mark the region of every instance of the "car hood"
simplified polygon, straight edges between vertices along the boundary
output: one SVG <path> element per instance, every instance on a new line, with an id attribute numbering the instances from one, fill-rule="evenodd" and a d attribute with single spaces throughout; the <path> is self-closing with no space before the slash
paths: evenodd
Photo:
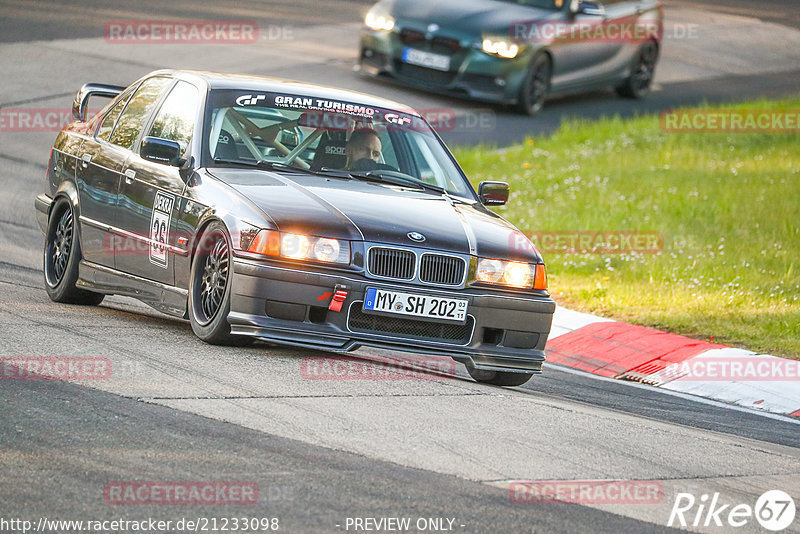
<path id="1" fill-rule="evenodd" d="M 503 35 L 509 35 L 510 24 L 515 21 L 548 19 L 559 15 L 557 11 L 531 7 L 510 2 L 491 0 L 446 0 L 442 1 L 420 0 L 403 0 L 391 2 L 387 5 L 392 16 L 401 21 L 418 21 L 426 26 L 433 23 L 437 24 L 443 28 L 450 28 L 477 36 L 488 33 Z"/>
<path id="2" fill-rule="evenodd" d="M 481 256 L 541 263 L 541 258 L 534 248 L 521 240 L 521 233 L 512 225 L 480 204 L 455 201 L 433 193 L 364 181 L 297 174 L 281 174 L 259 170 L 214 169 L 210 172 L 263 211 L 267 219 L 280 231 L 421 248 L 464 254 L 473 252 Z M 422 243 L 416 243 L 407 236 L 411 232 L 420 232 L 427 239 Z"/>

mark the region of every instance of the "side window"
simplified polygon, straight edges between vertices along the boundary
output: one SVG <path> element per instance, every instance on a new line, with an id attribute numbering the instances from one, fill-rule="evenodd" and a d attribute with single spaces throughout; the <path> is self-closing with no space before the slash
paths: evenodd
<path id="1" fill-rule="evenodd" d="M 186 151 L 193 134 L 200 98 L 199 91 L 192 85 L 180 80 L 171 91 L 158 112 L 151 128 L 147 136 L 157 137 L 178 142 L 181 148 L 182 153 Z"/>
<path id="2" fill-rule="evenodd" d="M 159 77 L 146 80 L 139 88 L 123 111 L 111 136 L 110 142 L 127 149 L 132 148 L 149 114 L 165 87 L 173 81 L 169 78 Z"/>
<path id="3" fill-rule="evenodd" d="M 116 121 L 129 99 L 131 92 L 121 98 L 106 115 L 103 120 L 98 131 L 97 136 L 100 140 L 108 141 Z"/>

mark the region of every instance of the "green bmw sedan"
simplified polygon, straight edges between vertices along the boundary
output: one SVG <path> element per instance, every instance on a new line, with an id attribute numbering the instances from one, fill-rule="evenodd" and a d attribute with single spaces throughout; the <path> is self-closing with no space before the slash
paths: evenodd
<path id="1" fill-rule="evenodd" d="M 622 97 L 643 98 L 650 90 L 663 36 L 663 9 L 659 0 L 607 0 L 603 3 L 577 0 L 381 0 L 367 13 L 360 39 L 360 69 L 365 75 L 387 77 L 406 85 L 438 93 L 517 107 L 521 112 L 533 115 L 540 111 L 547 97 L 613 87 Z"/>

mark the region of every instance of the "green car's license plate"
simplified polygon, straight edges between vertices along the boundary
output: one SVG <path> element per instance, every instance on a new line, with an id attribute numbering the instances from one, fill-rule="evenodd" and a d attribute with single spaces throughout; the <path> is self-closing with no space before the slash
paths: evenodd
<path id="1" fill-rule="evenodd" d="M 410 48 L 404 48 L 402 58 L 404 62 L 415 65 L 442 71 L 448 71 L 450 68 L 450 57 L 445 55 L 436 54 L 422 51 Z"/>

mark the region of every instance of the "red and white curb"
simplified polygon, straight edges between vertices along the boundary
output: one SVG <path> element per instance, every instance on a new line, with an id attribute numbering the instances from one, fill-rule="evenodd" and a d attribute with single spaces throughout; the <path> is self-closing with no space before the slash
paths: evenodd
<path id="1" fill-rule="evenodd" d="M 556 310 L 546 352 L 548 362 L 570 367 L 605 377 L 641 382 L 677 392 L 689 394 L 773 413 L 800 417 L 800 362 L 694 339 L 569 310 L 559 306 Z"/>

